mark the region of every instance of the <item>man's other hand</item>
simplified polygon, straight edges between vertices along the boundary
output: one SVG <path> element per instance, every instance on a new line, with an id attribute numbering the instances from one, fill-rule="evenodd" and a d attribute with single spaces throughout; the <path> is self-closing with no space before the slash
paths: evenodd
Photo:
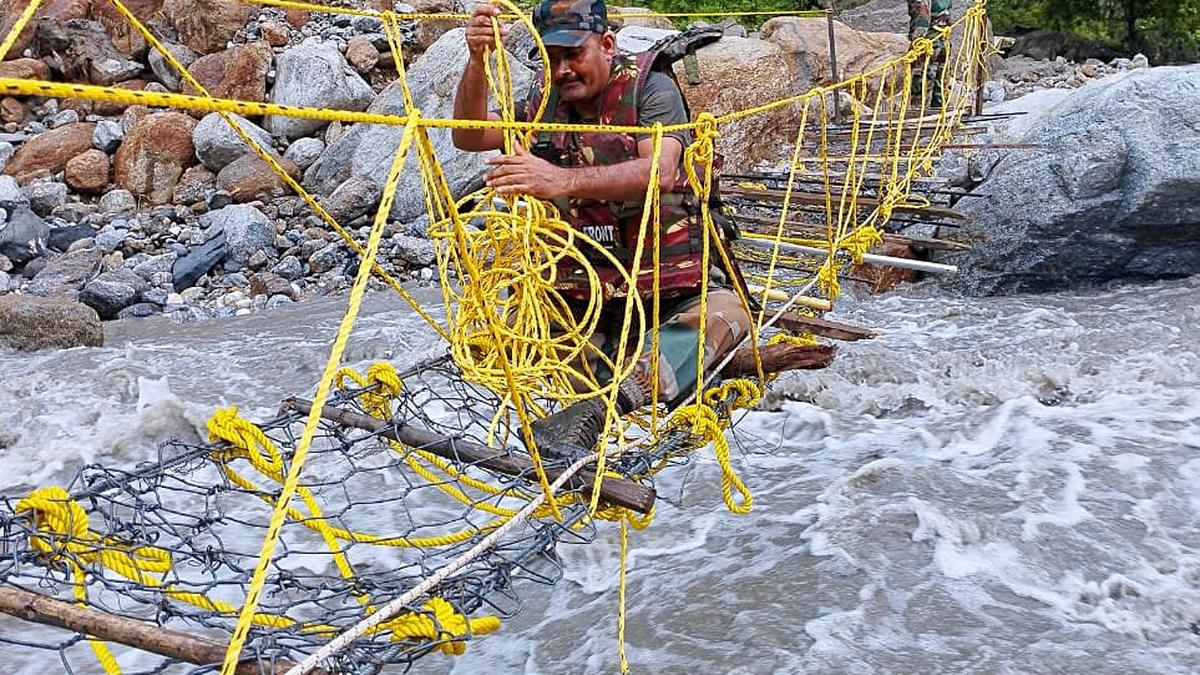
<path id="1" fill-rule="evenodd" d="M 488 50 L 495 47 L 495 38 L 492 26 L 493 18 L 499 16 L 502 12 L 500 7 L 489 3 L 475 5 L 474 13 L 466 26 L 465 37 L 472 61 L 481 64 Z M 500 24 L 500 37 L 507 35 L 509 29 L 506 25 Z"/>
<path id="2" fill-rule="evenodd" d="M 538 199 L 549 200 L 569 194 L 570 189 L 571 171 L 556 165 L 531 154 L 518 144 L 514 155 L 501 155 L 488 159 L 486 163 L 494 167 L 486 178 L 486 184 L 502 195 L 525 194 Z"/>

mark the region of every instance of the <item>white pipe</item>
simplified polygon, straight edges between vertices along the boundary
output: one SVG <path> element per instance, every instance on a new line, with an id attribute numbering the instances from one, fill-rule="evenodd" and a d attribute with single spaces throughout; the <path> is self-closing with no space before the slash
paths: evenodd
<path id="1" fill-rule="evenodd" d="M 925 272 L 954 274 L 959 271 L 958 266 L 918 260 L 865 253 L 862 257 L 863 262 L 873 264 Z M 829 251 L 825 249 L 765 239 L 753 238 L 744 236 L 739 240 L 762 249 L 772 250 L 777 246 L 782 251 L 807 254 L 820 258 L 828 257 Z"/>

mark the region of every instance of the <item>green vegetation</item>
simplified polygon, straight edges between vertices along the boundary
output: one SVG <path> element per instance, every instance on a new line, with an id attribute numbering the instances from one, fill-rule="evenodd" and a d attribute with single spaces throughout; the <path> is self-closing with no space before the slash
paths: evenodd
<path id="1" fill-rule="evenodd" d="M 1161 63 L 1200 60 L 1200 0 L 990 0 L 989 9 L 998 32 L 1004 32 L 1015 27 L 1048 29 L 1076 35 L 1119 49 L 1128 53 L 1141 52 L 1146 54 L 1153 63 Z"/>

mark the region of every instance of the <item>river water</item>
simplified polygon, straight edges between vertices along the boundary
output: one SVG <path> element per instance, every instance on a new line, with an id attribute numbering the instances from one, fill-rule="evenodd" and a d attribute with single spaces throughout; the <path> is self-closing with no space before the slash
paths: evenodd
<path id="1" fill-rule="evenodd" d="M 944 297 L 934 287 L 916 286 L 887 296 L 847 298 L 837 318 L 882 330 L 876 340 L 846 344 L 829 370 L 784 376 L 762 409 L 746 416 L 735 433 L 735 465 L 756 496 L 753 513 L 739 517 L 725 511 L 712 452 L 660 478 L 658 517 L 648 530 L 632 533 L 627 648 L 634 673 L 1200 673 L 1200 277 L 1196 279 L 1050 295 L 973 299 Z M 251 419 L 271 416 L 283 395 L 312 391 L 344 304 L 331 298 L 257 315 L 183 325 L 157 319 L 108 324 L 107 347 L 32 354 L 0 353 L 0 494 L 19 495 L 38 485 L 67 480 L 82 461 L 131 466 L 154 458 L 156 442 L 173 435 L 193 440 L 215 406 L 235 403 Z M 462 657 L 430 656 L 418 664 L 417 673 L 605 673 L 616 672 L 616 528 L 604 526 L 593 545 L 562 547 L 567 577 L 555 587 L 526 589 L 526 609 L 497 633 L 474 641 Z M 371 296 L 347 357 L 357 366 L 388 357 L 403 366 L 440 350 L 430 334 L 397 300 Z M 6 673 L 61 672 L 57 653 L 0 646 Z M 77 672 L 99 672 L 84 648 Z M 0 631 L 19 630 L 12 620 L 0 620 Z"/>

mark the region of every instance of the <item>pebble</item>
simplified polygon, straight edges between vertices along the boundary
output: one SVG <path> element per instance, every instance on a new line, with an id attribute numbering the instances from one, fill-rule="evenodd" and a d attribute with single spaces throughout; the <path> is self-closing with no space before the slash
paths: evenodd
<path id="1" fill-rule="evenodd" d="M 80 122 L 78 112 L 72 109 L 67 109 L 59 112 L 47 119 L 47 126 L 52 129 L 60 127 L 65 125 Z"/>
<path id="2" fill-rule="evenodd" d="M 100 200 L 100 209 L 102 213 L 111 214 L 132 214 L 136 211 L 137 205 L 136 199 L 129 191 L 122 189 L 116 189 L 110 191 L 102 196 Z"/>
<path id="3" fill-rule="evenodd" d="M 10 288 L 11 281 L 10 275 L 6 272 L 0 271 L 0 293 L 6 293 Z"/>

